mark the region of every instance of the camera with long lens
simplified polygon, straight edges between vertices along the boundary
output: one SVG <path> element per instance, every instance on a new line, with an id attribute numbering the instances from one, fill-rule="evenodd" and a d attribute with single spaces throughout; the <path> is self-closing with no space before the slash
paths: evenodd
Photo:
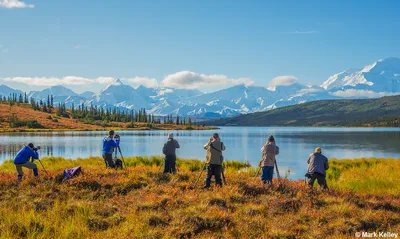
<path id="1" fill-rule="evenodd" d="M 120 137 L 121 136 L 117 134 L 116 133 L 115 138 L 119 139 Z"/>
<path id="2" fill-rule="evenodd" d="M 40 150 L 42 148 L 39 146 L 35 147 L 34 146 L 33 150 L 36 151 Z"/>

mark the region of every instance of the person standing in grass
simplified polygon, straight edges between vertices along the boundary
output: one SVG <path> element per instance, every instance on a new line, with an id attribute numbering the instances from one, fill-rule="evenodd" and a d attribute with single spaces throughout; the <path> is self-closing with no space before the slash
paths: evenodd
<path id="1" fill-rule="evenodd" d="M 112 155 L 115 149 L 115 148 L 119 147 L 120 141 L 120 137 L 119 135 L 115 135 L 115 133 L 112 129 L 110 132 L 109 130 L 108 136 L 103 139 L 103 146 L 102 155 L 105 161 L 107 167 L 114 168 L 115 168 L 115 164 L 113 160 Z"/>
<path id="2" fill-rule="evenodd" d="M 329 165 L 327 157 L 325 157 L 322 153 L 322 149 L 319 147 L 315 149 L 315 152 L 310 155 L 307 162 L 308 164 L 308 170 L 306 176 L 307 178 L 308 176 L 308 185 L 312 188 L 314 184 L 315 180 L 317 180 L 318 184 L 324 189 L 328 189 L 327 183 L 326 180 L 326 170 L 330 169 L 329 168 Z"/>
<path id="3" fill-rule="evenodd" d="M 219 136 L 218 133 L 214 133 L 212 137 L 210 137 L 209 141 L 204 145 L 204 149 L 207 150 L 206 159 L 207 169 L 207 173 L 205 181 L 204 188 L 209 188 L 211 184 L 211 179 L 214 174 L 216 185 L 218 186 L 222 186 L 222 182 L 221 177 L 223 160 L 222 151 L 226 150 L 226 149 L 225 145 L 221 141 Z"/>
<path id="4" fill-rule="evenodd" d="M 272 183 L 274 167 L 276 161 L 276 157 L 279 153 L 279 148 L 276 144 L 274 137 L 270 135 L 267 140 L 266 144 L 261 148 L 262 156 L 262 158 L 258 166 L 262 169 L 261 178 L 261 179 L 265 185 L 267 182 L 271 185 L 273 184 Z"/>
<path id="5" fill-rule="evenodd" d="M 168 139 L 163 148 L 163 154 L 165 155 L 164 164 L 164 173 L 176 173 L 176 149 L 180 148 L 180 146 L 177 140 L 174 139 L 174 135 L 172 133 L 168 135 Z"/>
<path id="6" fill-rule="evenodd" d="M 32 169 L 35 177 L 39 176 L 38 175 L 38 169 L 36 164 L 32 162 L 29 162 L 30 158 L 35 159 L 39 159 L 39 155 L 36 148 L 34 147 L 33 143 L 29 143 L 28 145 L 23 147 L 17 154 L 14 160 L 14 163 L 16 167 L 16 169 L 18 173 L 18 181 L 21 181 L 23 176 L 23 172 L 22 167 L 25 167 L 29 169 Z"/>

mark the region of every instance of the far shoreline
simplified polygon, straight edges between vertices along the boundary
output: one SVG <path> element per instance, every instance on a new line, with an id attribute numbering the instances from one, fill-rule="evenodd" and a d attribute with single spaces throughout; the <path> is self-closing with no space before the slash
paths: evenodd
<path id="1" fill-rule="evenodd" d="M 217 130 L 221 129 L 219 127 L 209 126 L 204 126 L 206 127 L 194 128 L 190 129 L 182 128 L 156 128 L 158 127 L 152 128 L 147 127 L 135 128 L 114 128 L 110 127 L 110 128 L 88 129 L 35 129 L 0 129 L 0 133 L 20 133 L 53 132 L 89 132 L 106 131 L 110 130 L 121 131 L 202 131 Z"/>

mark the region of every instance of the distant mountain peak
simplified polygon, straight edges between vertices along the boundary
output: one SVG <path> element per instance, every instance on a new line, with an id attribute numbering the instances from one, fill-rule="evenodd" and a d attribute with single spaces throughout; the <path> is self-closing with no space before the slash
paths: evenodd
<path id="1" fill-rule="evenodd" d="M 123 85 L 122 81 L 120 79 L 116 79 L 115 83 L 113 84 L 118 85 Z"/>

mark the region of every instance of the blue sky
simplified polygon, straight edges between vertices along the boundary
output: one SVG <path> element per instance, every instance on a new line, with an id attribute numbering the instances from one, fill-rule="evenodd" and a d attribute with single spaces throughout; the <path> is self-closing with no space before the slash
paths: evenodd
<path id="1" fill-rule="evenodd" d="M 33 83 L 29 89 L 36 89 L 60 82 L 78 91 L 89 90 L 97 91 L 113 78 L 121 78 L 133 85 L 145 82 L 150 86 L 164 81 L 169 86 L 211 90 L 225 87 L 242 82 L 248 82 L 268 87 L 270 80 L 278 76 L 295 76 L 301 83 L 319 84 L 330 76 L 347 68 L 360 68 L 382 58 L 400 55 L 400 1 L 206 1 L 143 1 L 45 0 L 0 0 L 0 79 L 9 78 L 8 85 L 26 88 L 21 82 Z M 76 80 L 69 78 L 64 82 L 62 77 L 75 76 Z M 6 8 L 20 4 L 20 8 Z"/>

